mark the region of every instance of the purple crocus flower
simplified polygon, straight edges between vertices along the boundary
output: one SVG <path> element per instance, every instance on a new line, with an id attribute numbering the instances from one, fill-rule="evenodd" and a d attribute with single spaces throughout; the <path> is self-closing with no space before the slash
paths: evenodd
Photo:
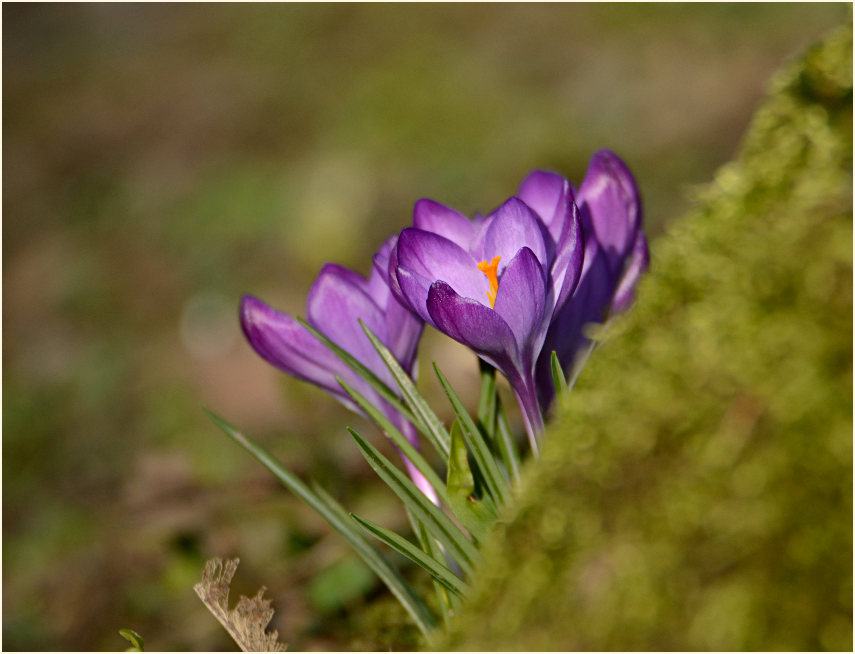
<path id="1" fill-rule="evenodd" d="M 394 380 L 359 324 L 360 318 L 390 350 L 408 374 L 414 374 L 418 344 L 424 324 L 393 297 L 386 280 L 389 254 L 396 240 L 392 236 L 375 256 L 372 272 L 368 279 L 351 270 L 335 264 L 325 264 L 307 296 L 307 322 L 358 360 L 391 388 L 397 388 Z M 336 380 L 339 376 L 375 406 L 418 448 L 418 437 L 415 429 L 367 383 L 293 317 L 277 311 L 254 297 L 247 295 L 242 298 L 240 316 L 243 331 L 252 348 L 265 360 L 286 373 L 319 386 L 354 411 L 362 413 Z M 407 471 L 414 482 L 432 501 L 437 502 L 437 496 L 428 482 L 409 460 L 402 455 Z"/>
<path id="2" fill-rule="evenodd" d="M 414 227 L 403 230 L 390 257 L 389 270 L 390 285 L 398 298 L 425 321 L 473 350 L 507 377 L 520 404 L 533 450 L 537 450 L 537 436 L 543 429 L 543 419 L 538 402 L 535 381 L 535 366 L 554 313 L 573 293 L 581 272 L 583 251 L 579 216 L 569 184 L 565 184 L 550 204 L 539 207 L 540 214 L 519 198 L 513 196 L 487 217 L 470 221 L 460 213 L 429 200 L 418 201 L 414 211 Z"/>
<path id="3" fill-rule="evenodd" d="M 600 150 L 593 155 L 588 170 L 576 197 L 581 216 L 585 246 L 584 263 L 580 279 L 571 298 L 557 311 L 549 328 L 537 367 L 537 385 L 541 406 L 546 410 L 554 395 L 550 361 L 551 352 L 555 350 L 566 374 L 577 365 L 577 359 L 589 343 L 583 333 L 583 326 L 589 323 L 602 323 L 611 315 L 624 311 L 633 302 L 636 283 L 650 262 L 646 238 L 641 230 L 642 214 L 639 192 L 632 174 L 618 156 L 607 150 Z M 521 198 L 535 208 L 550 203 L 560 192 L 567 180 L 554 173 L 535 171 L 523 183 L 518 194 Z"/>

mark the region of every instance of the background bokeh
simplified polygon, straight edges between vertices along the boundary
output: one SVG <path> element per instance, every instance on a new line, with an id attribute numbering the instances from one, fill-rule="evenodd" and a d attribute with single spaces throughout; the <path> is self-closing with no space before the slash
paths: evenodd
<path id="1" fill-rule="evenodd" d="M 316 477 L 354 510 L 393 528 L 406 520 L 348 441 L 344 425 L 370 428 L 314 388 L 284 378 L 255 356 L 241 339 L 235 311 L 241 294 L 249 291 L 284 310 L 301 315 L 306 291 L 321 264 L 332 259 L 367 273 L 371 254 L 387 235 L 407 225 L 414 200 L 429 196 L 469 213 L 490 210 L 508 196 L 532 167 L 550 167 L 580 181 L 592 151 L 609 146 L 625 158 L 641 182 L 648 232 L 654 238 L 689 206 L 693 188 L 731 157 L 770 73 L 848 13 L 841 4 L 683 5 L 3 5 L 3 648 L 8 649 L 122 649 L 117 629 L 128 626 L 142 633 L 150 649 L 234 649 L 191 590 L 208 556 L 240 556 L 235 593 L 266 585 L 277 609 L 275 625 L 293 649 L 378 649 L 410 642 L 393 613 L 376 616 L 387 601 L 382 589 L 348 553 L 343 543 L 215 428 L 200 410 L 206 405 L 261 441 L 301 474 Z M 471 397 L 476 367 L 470 356 L 428 332 L 421 360 L 437 360 L 455 385 Z M 424 392 L 438 398 L 436 384 L 424 374 Z"/>

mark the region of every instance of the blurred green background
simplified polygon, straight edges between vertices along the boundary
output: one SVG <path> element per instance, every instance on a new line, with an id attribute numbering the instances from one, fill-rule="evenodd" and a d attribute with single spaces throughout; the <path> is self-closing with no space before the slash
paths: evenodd
<path id="1" fill-rule="evenodd" d="M 236 314 L 240 293 L 251 292 L 283 310 L 301 315 L 306 292 L 321 264 L 332 259 L 367 273 L 370 255 L 388 234 L 407 226 L 414 200 L 428 196 L 468 212 L 488 211 L 508 197 L 532 167 L 551 167 L 579 181 L 593 150 L 609 146 L 627 160 L 643 188 L 648 233 L 653 237 L 688 208 L 693 189 L 732 156 L 770 73 L 849 13 L 843 4 L 682 5 L 3 5 L 3 646 L 5 650 L 123 649 L 118 627 L 139 630 L 151 650 L 235 648 L 192 591 L 208 556 L 240 556 L 234 595 L 266 585 L 277 609 L 274 625 L 292 649 L 382 649 L 409 644 L 407 625 L 393 611 L 379 615 L 388 598 L 330 530 L 207 422 L 200 406 L 208 406 L 268 446 L 300 474 L 315 476 L 355 511 L 395 529 L 406 522 L 390 493 L 379 487 L 344 431 L 345 424 L 369 428 L 314 388 L 286 379 L 256 357 L 241 339 Z M 473 397 L 476 366 L 472 357 L 428 332 L 421 360 L 437 360 L 454 385 Z M 436 383 L 425 374 L 424 392 L 438 398 Z"/>

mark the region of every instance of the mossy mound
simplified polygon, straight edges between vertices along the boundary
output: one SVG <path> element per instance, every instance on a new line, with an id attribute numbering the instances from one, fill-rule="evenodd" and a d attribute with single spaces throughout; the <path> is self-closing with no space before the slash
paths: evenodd
<path id="1" fill-rule="evenodd" d="M 851 21 L 774 78 L 770 95 L 756 115 L 737 161 L 722 169 L 694 212 L 653 245 L 652 269 L 641 286 L 636 308 L 612 326 L 550 430 L 541 462 L 528 466 L 519 495 L 488 544 L 468 602 L 436 647 L 467 650 L 852 650 L 852 42 Z"/>

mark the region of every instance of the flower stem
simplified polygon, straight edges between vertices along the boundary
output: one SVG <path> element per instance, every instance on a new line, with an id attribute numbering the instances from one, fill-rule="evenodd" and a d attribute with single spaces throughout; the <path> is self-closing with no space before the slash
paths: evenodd
<path id="1" fill-rule="evenodd" d="M 536 460 L 539 456 L 539 440 L 544 430 L 544 425 L 543 416 L 538 403 L 533 381 L 530 381 L 521 391 L 515 393 L 522 413 L 532 453 Z"/>

